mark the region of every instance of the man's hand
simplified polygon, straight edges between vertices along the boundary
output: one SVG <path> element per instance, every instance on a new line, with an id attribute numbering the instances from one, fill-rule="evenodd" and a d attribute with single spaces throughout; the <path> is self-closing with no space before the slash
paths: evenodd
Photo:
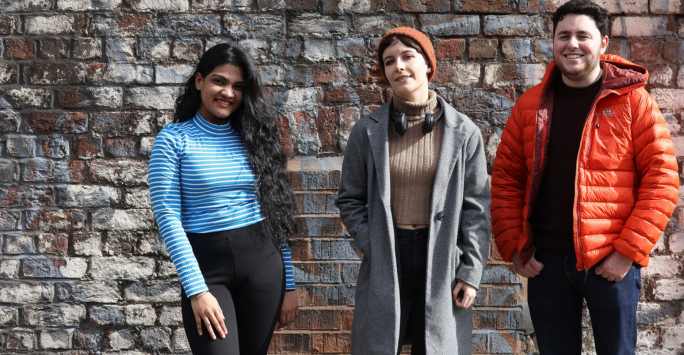
<path id="1" fill-rule="evenodd" d="M 454 304 L 458 307 L 466 309 L 470 308 L 474 302 L 477 292 L 475 288 L 468 284 L 460 280 L 459 280 L 455 286 L 452 291 L 452 296 Z"/>
<path id="2" fill-rule="evenodd" d="M 512 260 L 513 264 L 511 267 L 512 271 L 518 274 L 527 278 L 532 278 L 536 276 L 540 273 L 543 268 L 543 264 L 537 260 L 532 256 L 528 262 L 524 264 L 519 255 L 514 253 Z"/>
<path id="3" fill-rule="evenodd" d="M 284 296 L 278 321 L 277 325 L 277 329 L 284 327 L 295 319 L 298 308 L 298 302 L 297 291 L 286 291 Z"/>
<path id="4" fill-rule="evenodd" d="M 595 273 L 612 282 L 617 282 L 622 280 L 626 275 L 628 273 L 633 261 L 625 256 L 616 251 L 613 252 L 613 253 L 604 259 L 599 266 L 595 268 Z"/>
<path id="5" fill-rule="evenodd" d="M 191 297 L 191 305 L 198 333 L 201 337 L 203 334 L 202 327 L 206 328 L 208 334 L 213 341 L 217 339 L 216 335 L 222 338 L 226 336 L 228 331 L 225 322 L 225 318 L 216 298 L 209 292 L 204 292 Z"/>

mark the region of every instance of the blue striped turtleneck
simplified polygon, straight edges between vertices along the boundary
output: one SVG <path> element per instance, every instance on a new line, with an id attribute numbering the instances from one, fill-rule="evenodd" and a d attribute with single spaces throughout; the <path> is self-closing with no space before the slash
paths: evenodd
<path id="1" fill-rule="evenodd" d="M 160 235 L 175 266 L 183 289 L 188 297 L 208 290 L 185 232 L 204 233 L 235 229 L 260 222 L 263 218 L 256 192 L 255 176 L 239 134 L 229 123 L 218 125 L 209 122 L 198 112 L 191 120 L 168 125 L 157 135 L 151 154 L 148 179 L 153 212 L 158 225 Z M 291 252 L 287 244 L 282 244 L 281 251 L 284 267 L 286 290 L 295 289 Z"/>

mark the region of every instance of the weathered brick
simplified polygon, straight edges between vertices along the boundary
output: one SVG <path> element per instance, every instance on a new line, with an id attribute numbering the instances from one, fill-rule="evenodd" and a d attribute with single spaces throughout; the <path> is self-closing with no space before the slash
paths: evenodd
<path id="1" fill-rule="evenodd" d="M 182 324 L 182 318 L 181 307 L 171 306 L 164 306 L 161 310 L 159 317 L 159 324 L 166 326 L 177 326 Z"/>
<path id="2" fill-rule="evenodd" d="M 612 22 L 611 33 L 613 36 L 626 37 L 664 36 L 671 33 L 667 26 L 668 22 L 666 17 L 636 17 L 624 16 L 614 18 Z"/>
<path id="3" fill-rule="evenodd" d="M 403 1 L 399 1 L 399 10 L 406 12 L 416 12 L 420 13 L 429 12 L 448 12 L 450 9 L 451 2 L 447 0 L 405 0 Z"/>
<path id="4" fill-rule="evenodd" d="M 51 326 L 55 324 L 59 324 L 65 326 L 74 326 L 79 324 L 86 317 L 86 310 L 84 305 L 75 305 L 60 303 L 53 303 L 48 305 L 35 305 L 23 306 L 22 310 L 26 323 L 31 326 Z"/>
<path id="5" fill-rule="evenodd" d="M 114 330 L 108 334 L 108 343 L 109 347 L 113 350 L 124 350 L 133 348 L 135 344 L 137 338 L 135 333 L 130 329 L 122 329 L 118 330 Z"/>
<path id="6" fill-rule="evenodd" d="M 38 57 L 45 59 L 61 59 L 68 58 L 69 54 L 70 41 L 60 38 L 50 38 L 38 40 Z"/>
<path id="7" fill-rule="evenodd" d="M 156 316 L 156 311 L 151 305 L 147 304 L 137 304 L 126 306 L 124 310 L 125 316 L 126 324 L 131 325 L 144 325 L 149 326 L 155 324 Z"/>
<path id="8" fill-rule="evenodd" d="M 654 291 L 656 300 L 666 301 L 679 300 L 684 299 L 684 280 L 680 279 L 660 279 L 655 282 L 655 289 Z"/>
<path id="9" fill-rule="evenodd" d="M 135 50 L 136 43 L 135 38 L 120 37 L 105 38 L 105 53 L 110 61 L 116 63 L 130 63 L 136 61 Z"/>
<path id="10" fill-rule="evenodd" d="M 684 109 L 684 89 L 674 89 L 656 88 L 651 90 L 650 91 L 650 95 L 654 98 L 660 109 L 672 112 L 676 112 L 680 111 Z"/>
<path id="11" fill-rule="evenodd" d="M 63 15 L 56 15 L 52 16 L 30 16 L 25 19 L 25 27 L 28 34 L 40 35 L 45 34 L 73 34 L 75 31 L 75 21 L 73 16 Z"/>
<path id="12" fill-rule="evenodd" d="M 469 41 L 469 49 L 468 51 L 470 59 L 492 59 L 496 57 L 498 49 L 498 39 L 484 39 L 476 38 Z"/>
<path id="13" fill-rule="evenodd" d="M 18 135 L 7 135 L 6 138 L 6 150 L 7 154 L 13 157 L 24 158 L 28 158 L 36 156 L 37 145 L 37 141 L 35 136 Z"/>
<path id="14" fill-rule="evenodd" d="M 44 136 L 38 137 L 37 144 L 36 149 L 37 147 L 36 155 L 42 157 L 57 159 L 62 159 L 69 158 L 70 154 L 70 146 L 69 141 L 66 137 L 57 135 L 50 136 Z"/>
<path id="15" fill-rule="evenodd" d="M 136 157 L 138 154 L 137 143 L 137 139 L 125 138 L 108 138 L 104 140 L 104 151 L 106 155 L 117 158 L 128 157 Z"/>
<path id="16" fill-rule="evenodd" d="M 19 66 L 8 63 L 0 63 L 0 84 L 16 84 L 19 77 Z"/>
<path id="17" fill-rule="evenodd" d="M 159 61 L 168 60 L 170 55 L 171 47 L 171 40 L 167 38 L 149 37 L 144 37 L 139 39 L 138 45 L 139 51 L 139 57 L 150 60 Z"/>
<path id="18" fill-rule="evenodd" d="M 41 158 L 26 159 L 22 164 L 21 171 L 22 180 L 28 182 L 69 182 L 71 174 L 70 168 L 67 161 Z"/>
<path id="19" fill-rule="evenodd" d="M 89 59 L 94 59 L 101 58 L 103 54 L 103 50 L 102 41 L 100 38 L 94 38 L 80 37 L 74 40 L 73 49 L 73 58 L 80 59 L 84 60 Z"/>
<path id="20" fill-rule="evenodd" d="M 544 22 L 542 17 L 530 17 L 522 15 L 507 15 L 497 16 L 489 15 L 484 17 L 484 35 L 509 36 L 536 36 L 543 35 L 545 32 Z"/>
<path id="21" fill-rule="evenodd" d="M 84 87 L 67 87 L 57 92 L 57 101 L 59 106 L 66 109 L 81 108 L 108 108 L 112 109 L 121 107 L 123 100 L 123 90 L 118 87 Z"/>
<path id="22" fill-rule="evenodd" d="M 553 47 L 552 40 L 546 39 L 538 39 L 534 41 L 534 56 L 536 60 L 542 62 L 546 62 L 550 61 L 553 57 L 553 50 L 552 52 Z M 610 42 L 613 43 L 615 42 Z"/>
<path id="23" fill-rule="evenodd" d="M 172 15 L 163 15 L 158 18 L 158 27 L 150 29 L 151 32 L 156 35 L 165 34 L 176 36 L 199 35 L 219 35 L 221 32 L 221 18 L 217 15 L 183 15 L 176 14 Z"/>
<path id="24" fill-rule="evenodd" d="M 188 0 L 134 0 L 130 3 L 133 10 L 144 11 L 160 11 L 179 12 L 183 12 L 189 10 L 189 4 Z M 207 1 L 205 0 L 198 0 L 201 1 Z"/>
<path id="25" fill-rule="evenodd" d="M 11 16 L 1 15 L 0 18 L 0 35 L 9 35 L 15 33 L 17 30 L 18 18 L 15 16 Z"/>
<path id="26" fill-rule="evenodd" d="M 125 91 L 125 104 L 127 108 L 148 109 L 174 109 L 175 99 L 178 95 L 178 89 L 174 87 L 136 87 L 134 88 L 127 88 Z"/>
<path id="27" fill-rule="evenodd" d="M 664 65 L 660 65 L 650 68 L 649 73 L 649 84 L 651 85 L 664 86 L 668 86 L 672 85 L 673 81 L 674 72 L 670 66 Z"/>
<path id="28" fill-rule="evenodd" d="M 521 325 L 522 318 L 523 318 L 521 309 L 481 309 L 473 311 L 473 326 L 482 329 L 492 329 L 513 330 L 518 329 Z"/>
<path id="29" fill-rule="evenodd" d="M 24 126 L 27 131 L 33 133 L 82 133 L 87 131 L 88 117 L 86 113 L 82 112 L 63 112 L 41 111 L 32 111 L 26 115 L 24 122 L 26 123 Z"/>
<path id="30" fill-rule="evenodd" d="M 650 6 L 649 7 L 652 14 L 679 14 L 681 15 L 684 4 L 681 0 L 653 0 L 649 1 Z"/>
<path id="31" fill-rule="evenodd" d="M 157 327 L 152 327 L 150 328 L 145 328 L 140 331 L 140 336 L 142 343 L 144 349 L 148 349 L 154 351 L 167 351 L 171 350 L 171 332 L 167 328 Z"/>
<path id="32" fill-rule="evenodd" d="M 504 13 L 508 13 L 515 12 L 516 8 L 516 3 L 506 0 L 464 0 L 460 2 L 460 6 L 456 5 L 457 10 L 465 12 Z"/>
<path id="33" fill-rule="evenodd" d="M 149 134 L 153 133 L 153 128 L 158 117 L 155 112 L 135 111 L 128 111 L 124 112 L 97 112 L 92 114 L 91 119 L 91 131 L 99 133 L 108 137 L 129 136 L 134 135 Z"/>
<path id="34" fill-rule="evenodd" d="M 41 349 L 70 349 L 72 346 L 72 338 L 74 329 L 55 329 L 51 330 L 44 330 L 40 332 L 39 341 L 39 345 Z"/>
<path id="35" fill-rule="evenodd" d="M 435 14 L 425 15 L 421 14 L 419 17 L 420 21 L 423 25 L 423 30 L 429 34 L 435 36 L 454 36 L 477 35 L 480 31 L 480 20 L 479 16 L 473 15 L 459 15 Z"/>
<path id="36" fill-rule="evenodd" d="M 527 62 L 531 59 L 532 53 L 532 44 L 529 38 L 517 38 L 515 39 L 504 39 L 502 42 L 502 53 L 505 61 L 522 62 Z"/>
<path id="37" fill-rule="evenodd" d="M 253 4 L 253 0 L 197 0 L 192 2 L 192 9 L 195 10 L 206 11 L 210 10 L 217 11 L 243 11 L 250 10 Z"/>
<path id="38" fill-rule="evenodd" d="M 67 207 L 107 207 L 118 203 L 121 197 L 121 194 L 119 190 L 115 188 L 107 186 L 87 185 L 68 185 L 58 189 L 58 202 L 60 206 Z"/>
<path id="39" fill-rule="evenodd" d="M 0 159 L 0 182 L 15 182 L 19 179 L 18 171 L 19 173 L 18 166 L 15 161 L 7 159 Z"/>
<path id="40" fill-rule="evenodd" d="M 453 59 L 461 59 L 464 55 L 466 44 L 465 39 L 459 38 L 453 39 L 440 39 L 435 42 L 435 50 L 437 58 L 440 58 L 440 60 Z"/>
<path id="41" fill-rule="evenodd" d="M 77 136 L 76 141 L 76 150 L 77 156 L 81 159 L 91 159 L 97 157 L 103 157 L 103 147 L 102 136 L 95 134 L 88 134 L 86 135 L 81 135 Z"/>
<path id="42" fill-rule="evenodd" d="M 185 352 L 190 351 L 189 342 L 188 344 L 187 336 L 183 328 L 178 328 L 173 331 L 172 340 L 173 351 L 183 351 Z"/>
<path id="43" fill-rule="evenodd" d="M 19 316 L 18 309 L 12 306 L 0 306 L 0 326 L 5 327 L 12 326 L 16 326 L 18 321 Z"/>
<path id="44" fill-rule="evenodd" d="M 17 111 L 13 110 L 3 110 L 2 98 L 0 95 L 0 132 L 5 133 L 14 133 L 19 132 L 21 124 L 21 115 Z M 0 143 L 0 147 L 2 146 Z"/>
<path id="45" fill-rule="evenodd" d="M 31 59 L 35 56 L 34 43 L 31 39 L 21 38 L 8 38 L 4 40 L 5 51 L 5 55 L 8 59 L 23 60 Z"/>
<path id="46" fill-rule="evenodd" d="M 125 288 L 124 293 L 126 300 L 136 302 L 177 302 L 180 298 L 180 291 L 178 281 L 156 280 L 152 280 L 150 281 L 135 281 Z"/>
<path id="47" fill-rule="evenodd" d="M 65 233 L 41 233 L 36 236 L 36 250 L 41 254 L 46 255 L 53 255 L 66 256 L 68 252 L 69 242 L 69 236 Z"/>
<path id="48" fill-rule="evenodd" d="M 293 333 L 275 333 L 271 342 L 269 350 L 276 353 L 312 353 L 312 344 L 311 334 Z"/>
<path id="49" fill-rule="evenodd" d="M 62 258 L 56 257 L 36 256 L 22 259 L 21 272 L 24 277 L 39 278 L 73 278 L 80 279 L 85 275 L 88 267 L 88 264 L 85 258 L 68 257 Z"/>
<path id="50" fill-rule="evenodd" d="M 680 273 L 682 269 L 682 265 L 676 257 L 667 255 L 655 255 L 650 258 L 648 267 L 642 269 L 642 276 L 647 277 L 654 277 L 652 276 L 667 278 L 671 278 L 675 277 Z"/>
<path id="51" fill-rule="evenodd" d="M 679 67 L 678 73 L 676 81 L 678 87 L 684 89 L 684 65 L 683 65 Z"/>
<path id="52" fill-rule="evenodd" d="M 11 328 L 13 329 L 0 330 L 0 346 L 9 350 L 17 350 L 22 351 L 31 350 L 35 348 L 35 338 L 34 331 L 29 329 L 17 328 Z"/>
<path id="53" fill-rule="evenodd" d="M 20 264 L 20 260 L 16 259 L 4 259 L 0 258 L 0 279 L 17 279 L 19 276 Z"/>
<path id="54" fill-rule="evenodd" d="M 662 342 L 662 348 L 673 351 L 680 353 L 684 348 L 684 325 L 676 325 L 678 326 L 667 327 L 663 329 Z"/>
<path id="55" fill-rule="evenodd" d="M 88 308 L 88 320 L 93 322 L 98 325 L 102 326 L 106 325 L 119 326 L 124 325 L 125 323 L 124 307 L 115 305 L 95 305 Z"/>
<path id="56" fill-rule="evenodd" d="M 34 108 L 50 108 L 52 100 L 52 95 L 51 90 L 45 89 L 31 88 L 21 87 L 23 88 L 9 89 L 0 89 L 0 109 L 5 108 L 15 109 Z"/>
<path id="57" fill-rule="evenodd" d="M 159 66 L 159 65 L 155 67 L 155 84 L 182 84 L 186 82 L 193 74 L 195 69 L 193 65 L 184 65 L 167 65 Z"/>
<path id="58" fill-rule="evenodd" d="M 118 84 L 147 84 L 153 82 L 153 69 L 151 66 L 130 64 L 119 64 L 113 63 L 106 66 L 107 68 L 89 78 L 89 81 L 94 82 L 102 82 Z"/>
<path id="59" fill-rule="evenodd" d="M 57 10 L 78 11 L 108 10 L 113 10 L 120 9 L 122 4 L 122 0 L 57 0 Z"/>
<path id="60" fill-rule="evenodd" d="M 355 32 L 363 35 L 372 34 L 380 35 L 389 29 L 400 26 L 405 26 L 416 27 L 416 22 L 414 18 L 405 14 L 389 14 L 385 16 L 355 16 L 353 20 L 353 26 Z M 434 15 L 437 16 L 445 16 L 443 15 Z"/>
<path id="61" fill-rule="evenodd" d="M 92 213 L 92 226 L 97 230 L 128 230 L 149 229 L 153 226 L 152 213 L 148 210 L 130 210 L 110 209 L 100 209 Z"/>
<path id="62" fill-rule="evenodd" d="M 88 31 L 90 35 L 111 36 L 123 36 L 146 35 L 155 35 L 155 30 L 156 22 L 151 14 L 137 13 L 128 13 L 126 14 L 102 15 L 94 15 L 92 19 L 90 27 Z"/>
<path id="63" fill-rule="evenodd" d="M 14 211 L 10 211 L 6 209 L 0 209 L 0 230 L 16 230 L 19 222 L 20 216 L 19 212 Z"/>
<path id="64" fill-rule="evenodd" d="M 111 183 L 117 185 L 134 186 L 147 185 L 146 176 L 147 166 L 146 162 L 140 161 L 118 161 L 95 159 L 90 165 L 91 173 L 95 181 L 103 183 Z"/>
<path id="65" fill-rule="evenodd" d="M 637 307 L 637 325 L 671 325 L 675 323 L 679 312 L 672 304 L 664 303 L 652 303 L 640 302 Z"/>
<path id="66" fill-rule="evenodd" d="M 55 192 L 53 188 L 48 186 L 13 185 L 7 188 L 0 188 L 0 206 L 5 208 L 8 207 L 35 208 L 51 206 L 55 205 Z"/>
<path id="67" fill-rule="evenodd" d="M 435 83 L 439 83 L 448 86 L 456 85 L 457 86 L 466 86 L 477 85 L 480 80 L 480 64 L 474 63 L 469 63 L 467 64 L 445 64 L 440 66 L 437 74 L 433 80 Z"/>
<path id="68" fill-rule="evenodd" d="M 311 336 L 311 348 L 313 353 L 334 353 L 351 352 L 351 333 L 313 333 Z"/>
<path id="69" fill-rule="evenodd" d="M 486 86 L 491 86 L 496 88 L 511 85 L 522 85 L 526 87 L 530 87 L 539 83 L 543 77 L 545 70 L 545 65 L 541 64 L 490 64 L 485 66 L 484 82 Z"/>
<path id="70" fill-rule="evenodd" d="M 2 249 L 3 254 L 11 255 L 16 254 L 32 254 L 36 252 L 35 240 L 33 235 L 21 234 L 4 234 L 3 240 Z"/>
<path id="71" fill-rule="evenodd" d="M 189 62 L 194 63 L 198 62 L 201 56 L 203 49 L 203 45 L 202 41 L 194 38 L 183 38 L 181 39 L 176 39 L 173 46 L 172 57 L 180 60 Z"/>
<path id="72" fill-rule="evenodd" d="M 103 341 L 103 337 L 102 333 L 100 329 L 85 328 L 83 329 L 78 329 L 74 332 L 72 340 L 73 347 L 76 349 L 101 349 Z"/>
<path id="73" fill-rule="evenodd" d="M 73 255 L 82 256 L 102 255 L 101 252 L 101 247 L 102 243 L 100 234 L 96 232 L 76 232 L 72 234 L 72 243 Z"/>
<path id="74" fill-rule="evenodd" d="M 145 257 L 92 257 L 91 262 L 90 275 L 95 279 L 120 280 L 129 280 L 144 279 L 153 275 L 155 267 L 155 263 L 153 259 Z"/>

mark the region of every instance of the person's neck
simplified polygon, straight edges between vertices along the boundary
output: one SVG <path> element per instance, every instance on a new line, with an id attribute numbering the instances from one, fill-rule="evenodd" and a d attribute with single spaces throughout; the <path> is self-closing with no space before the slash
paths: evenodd
<path id="1" fill-rule="evenodd" d="M 433 91 L 428 91 L 425 99 L 421 101 L 407 101 L 401 97 L 393 97 L 392 102 L 393 109 L 402 112 L 406 113 L 408 115 L 423 115 L 428 112 L 433 112 L 437 104 L 436 93 Z"/>
<path id="2" fill-rule="evenodd" d="M 600 80 L 602 73 L 600 66 L 596 66 L 598 67 L 590 74 L 586 77 L 581 79 L 575 80 L 568 77 L 564 74 L 561 75 L 563 83 L 567 86 L 573 88 L 579 89 L 588 87 Z"/>

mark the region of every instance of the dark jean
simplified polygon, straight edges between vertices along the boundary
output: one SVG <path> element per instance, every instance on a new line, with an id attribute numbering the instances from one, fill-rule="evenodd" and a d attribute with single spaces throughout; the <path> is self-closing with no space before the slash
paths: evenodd
<path id="1" fill-rule="evenodd" d="M 427 255 L 428 229 L 409 230 L 395 229 L 396 245 L 395 251 L 399 276 L 401 313 L 400 324 L 400 344 L 411 344 L 411 355 L 424 355 L 426 351 L 425 338 L 425 304 Z"/>
<path id="2" fill-rule="evenodd" d="M 575 265 L 575 256 L 573 252 L 566 255 L 538 253 L 534 255 L 544 266 L 540 274 L 528 280 L 528 303 L 539 349 L 541 355 L 580 355 L 582 347 L 581 324 L 583 299 L 585 299 L 591 320 L 597 355 L 634 355 L 636 346 L 636 311 L 641 289 L 640 267 L 633 265 L 623 280 L 616 282 L 609 281 L 595 273 L 595 266 L 586 271 L 577 271 Z"/>

